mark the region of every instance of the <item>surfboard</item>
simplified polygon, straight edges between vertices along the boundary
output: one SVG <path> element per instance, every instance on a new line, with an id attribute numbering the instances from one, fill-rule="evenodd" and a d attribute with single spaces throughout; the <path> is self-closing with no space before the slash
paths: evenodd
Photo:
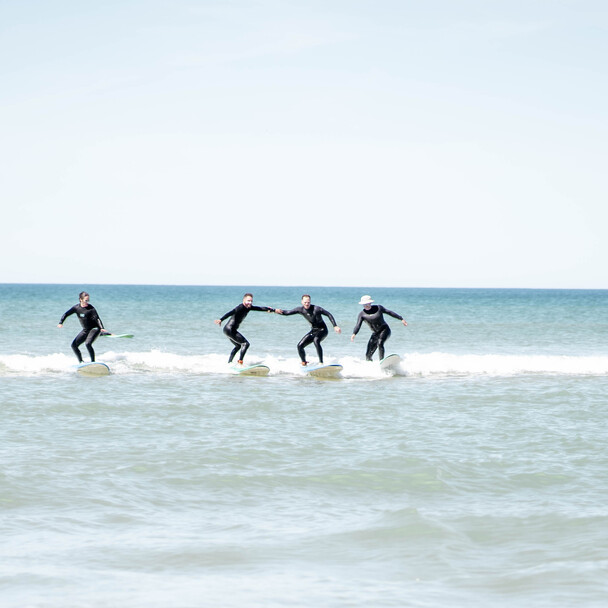
<path id="1" fill-rule="evenodd" d="M 401 362 L 401 357 L 396 354 L 391 354 L 383 358 L 380 362 L 380 367 L 383 371 L 388 372 L 395 373 L 398 369 Z"/>
<path id="2" fill-rule="evenodd" d="M 110 370 L 108 366 L 104 363 L 94 362 L 89 362 L 76 365 L 76 371 L 82 375 L 93 376 L 102 376 L 110 374 Z"/>
<path id="3" fill-rule="evenodd" d="M 238 375 L 245 376 L 267 376 L 270 370 L 268 366 L 260 364 L 257 364 L 249 366 L 234 366 L 231 368 L 233 372 Z"/>
<path id="4" fill-rule="evenodd" d="M 132 334 L 101 334 L 102 336 L 110 338 L 132 338 L 135 336 Z"/>
<path id="5" fill-rule="evenodd" d="M 307 375 L 320 378 L 338 378 L 344 366 L 337 364 L 330 364 L 326 365 L 320 364 L 322 365 L 311 366 L 307 366 L 302 369 Z"/>

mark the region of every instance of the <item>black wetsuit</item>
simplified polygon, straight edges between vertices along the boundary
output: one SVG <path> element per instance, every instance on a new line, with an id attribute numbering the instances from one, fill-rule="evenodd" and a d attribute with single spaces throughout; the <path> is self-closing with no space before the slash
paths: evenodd
<path id="1" fill-rule="evenodd" d="M 229 317 L 231 318 L 223 329 L 224 333 L 234 345 L 234 349 L 231 352 L 228 362 L 232 362 L 236 354 L 240 349 L 239 361 L 242 361 L 250 345 L 244 336 L 237 331 L 241 323 L 250 311 L 257 311 L 274 312 L 275 308 L 267 307 L 252 306 L 248 308 L 241 303 L 233 309 L 222 316 L 220 320 L 222 322 Z"/>
<path id="2" fill-rule="evenodd" d="M 323 363 L 323 351 L 321 345 L 322 340 L 328 335 L 328 329 L 322 317 L 323 314 L 328 317 L 334 327 L 338 326 L 332 314 L 319 306 L 311 304 L 308 310 L 303 306 L 297 307 L 289 311 L 285 311 L 280 314 L 287 316 L 297 314 L 302 315 L 312 326 L 310 330 L 300 341 L 297 346 L 297 349 L 302 362 L 306 362 L 305 353 L 305 348 L 313 342 L 316 349 L 320 363 Z"/>
<path id="3" fill-rule="evenodd" d="M 363 309 L 359 314 L 353 333 L 355 336 L 359 331 L 364 320 L 370 327 L 372 333 L 367 346 L 366 356 L 366 360 L 371 361 L 374 353 L 378 349 L 380 359 L 383 359 L 385 354 L 384 344 L 391 334 L 390 328 L 383 318 L 383 313 L 400 320 L 404 320 L 402 316 L 379 305 L 373 304 L 369 310 Z"/>
<path id="4" fill-rule="evenodd" d="M 85 307 L 77 304 L 64 313 L 60 321 L 61 326 L 64 323 L 65 319 L 73 314 L 77 314 L 79 320 L 82 327 L 81 331 L 72 342 L 71 346 L 80 363 L 83 361 L 79 347 L 84 341 L 92 362 L 95 362 L 95 353 L 92 345 L 104 328 L 103 324 L 94 306 L 90 304 Z"/>

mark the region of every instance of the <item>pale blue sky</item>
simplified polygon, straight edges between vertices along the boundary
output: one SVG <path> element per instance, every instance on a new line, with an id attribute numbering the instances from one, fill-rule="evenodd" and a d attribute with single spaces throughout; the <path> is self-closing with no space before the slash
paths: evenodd
<path id="1" fill-rule="evenodd" d="M 109 2 L 0 0 L 0 169 L 2 201 L 0 282 L 139 283 L 186 284 L 608 288 L 608 189 L 605 176 L 608 163 L 608 4 L 602 0 L 299 0 L 119 0 Z"/>

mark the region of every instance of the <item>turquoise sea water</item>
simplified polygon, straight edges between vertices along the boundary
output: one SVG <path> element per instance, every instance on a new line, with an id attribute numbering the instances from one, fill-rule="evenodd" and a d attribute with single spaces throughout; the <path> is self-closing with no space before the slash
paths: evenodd
<path id="1" fill-rule="evenodd" d="M 226 361 L 231 346 L 213 321 L 238 303 L 247 288 L 60 285 L 0 285 L 0 396 L 4 421 L 0 427 L 0 602 L 6 607 L 399 606 L 603 606 L 608 592 L 608 469 L 606 417 L 608 410 L 608 291 L 385 289 L 256 287 L 255 304 L 292 308 L 304 293 L 334 314 L 344 333 L 330 333 L 324 343 L 325 361 L 344 365 L 342 380 L 322 381 L 301 376 L 295 346 L 308 327 L 303 318 L 251 312 L 241 328 L 252 344 L 246 362 L 265 362 L 272 370 L 267 378 L 242 378 L 230 374 Z M 79 330 L 74 316 L 60 330 L 55 325 L 85 288 L 109 331 L 136 334 L 132 340 L 97 339 L 97 359 L 108 363 L 114 373 L 105 378 L 84 378 L 74 373 L 70 342 Z M 389 377 L 363 359 L 369 331 L 364 327 L 352 344 L 350 338 L 363 293 L 406 317 L 408 328 L 388 316 L 393 333 L 386 350 L 404 357 L 398 376 Z"/>

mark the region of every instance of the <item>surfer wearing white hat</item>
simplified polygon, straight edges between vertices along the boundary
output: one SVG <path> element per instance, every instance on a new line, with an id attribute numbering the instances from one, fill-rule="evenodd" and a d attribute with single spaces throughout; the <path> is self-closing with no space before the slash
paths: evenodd
<path id="1" fill-rule="evenodd" d="M 363 310 L 359 313 L 356 324 L 350 341 L 354 341 L 355 337 L 359 331 L 364 320 L 368 324 L 372 332 L 367 346 L 366 355 L 366 360 L 371 361 L 374 353 L 378 350 L 380 359 L 383 359 L 385 354 L 384 344 L 391 334 L 390 328 L 384 319 L 383 315 L 386 314 L 400 320 L 405 327 L 407 323 L 402 316 L 378 304 L 374 304 L 374 300 L 368 294 L 361 297 L 359 304 L 363 306 Z"/>

